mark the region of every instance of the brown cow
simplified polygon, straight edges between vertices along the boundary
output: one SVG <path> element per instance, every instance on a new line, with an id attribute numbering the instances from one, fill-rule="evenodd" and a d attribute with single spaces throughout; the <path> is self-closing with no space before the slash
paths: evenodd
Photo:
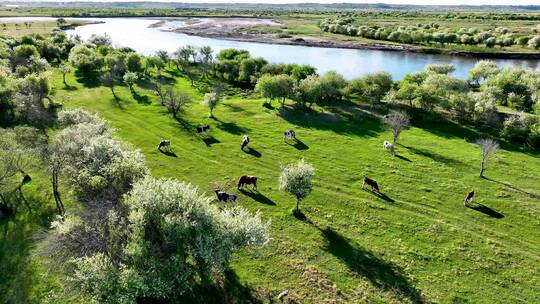
<path id="1" fill-rule="evenodd" d="M 244 185 L 253 185 L 254 189 L 257 189 L 257 177 L 253 176 L 249 176 L 243 175 L 239 180 L 237 188 L 239 188 L 237 189 L 243 188 Z"/>
<path id="2" fill-rule="evenodd" d="M 370 186 L 372 189 L 373 190 L 377 190 L 375 191 L 380 192 L 379 187 L 376 181 L 368 177 L 364 177 L 363 182 L 362 188 L 366 187 L 364 186 L 366 185 Z"/>
<path id="3" fill-rule="evenodd" d="M 468 204 L 472 201 L 475 194 L 474 190 L 473 189 L 472 191 L 468 192 L 464 200 L 464 206 L 468 207 Z"/>

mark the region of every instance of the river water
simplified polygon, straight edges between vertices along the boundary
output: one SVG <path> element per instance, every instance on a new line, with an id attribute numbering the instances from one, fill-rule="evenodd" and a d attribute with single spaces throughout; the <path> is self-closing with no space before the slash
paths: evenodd
<path id="1" fill-rule="evenodd" d="M 182 18 L 88 18 L 103 23 L 86 25 L 67 31 L 68 35 L 78 35 L 83 39 L 87 39 L 93 34 L 107 34 L 112 40 L 115 45 L 129 47 L 144 55 L 154 54 L 158 49 L 173 52 L 182 45 L 209 46 L 216 51 L 228 48 L 235 48 L 248 50 L 253 56 L 260 56 L 274 63 L 287 63 L 308 64 L 314 66 L 320 74 L 333 70 L 350 79 L 364 75 L 371 72 L 388 71 L 396 81 L 411 72 L 423 70 L 427 64 L 452 64 L 456 67 L 455 76 L 465 78 L 469 69 L 480 59 L 475 58 L 402 52 L 396 51 L 364 50 L 312 47 L 292 45 L 282 45 L 235 41 L 194 36 L 168 31 L 178 23 L 182 22 Z M 493 59 L 500 66 L 519 65 L 535 69 L 540 67 L 540 60 Z M 55 18 L 43 17 L 26 17 L 22 18 L 0 18 L 0 22 L 15 22 L 49 20 L 55 20 Z M 149 27 L 164 19 L 164 24 L 158 27 Z"/>

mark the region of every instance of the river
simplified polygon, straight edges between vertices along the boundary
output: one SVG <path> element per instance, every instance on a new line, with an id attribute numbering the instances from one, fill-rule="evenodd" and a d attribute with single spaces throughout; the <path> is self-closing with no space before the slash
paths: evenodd
<path id="1" fill-rule="evenodd" d="M 66 31 L 70 35 L 77 35 L 86 40 L 93 34 L 107 34 L 112 40 L 115 45 L 129 47 L 144 55 L 154 54 L 158 49 L 172 52 L 184 45 L 209 46 L 216 51 L 228 48 L 246 49 L 254 56 L 260 56 L 273 63 L 287 63 L 308 64 L 314 66 L 320 74 L 333 70 L 341 74 L 349 80 L 372 72 L 385 71 L 389 72 L 396 81 L 411 72 L 423 70 L 427 64 L 453 64 L 456 68 L 454 75 L 465 79 L 469 69 L 480 59 L 476 58 L 403 52 L 398 51 L 366 50 L 314 47 L 291 45 L 282 45 L 235 41 L 194 36 L 169 31 L 177 22 L 182 22 L 182 18 L 88 18 L 102 23 L 85 25 Z M 540 60 L 496 59 L 492 59 L 500 66 L 519 65 L 535 69 L 540 67 Z M 20 18 L 0 18 L 0 22 L 15 22 L 49 20 L 56 20 L 49 17 L 22 17 Z M 166 21 L 163 25 L 156 27 L 149 27 L 162 20 Z"/>

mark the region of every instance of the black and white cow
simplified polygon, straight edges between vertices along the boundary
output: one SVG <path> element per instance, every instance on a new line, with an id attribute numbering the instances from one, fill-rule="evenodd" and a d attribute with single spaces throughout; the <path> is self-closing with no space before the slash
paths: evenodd
<path id="1" fill-rule="evenodd" d="M 201 125 L 196 128 L 196 132 L 200 134 L 201 133 L 205 133 L 209 131 L 210 130 L 210 126 L 208 125 Z"/>
<path id="2" fill-rule="evenodd" d="M 292 130 L 288 130 L 283 133 L 284 137 L 284 141 L 287 142 L 288 139 L 292 139 L 291 138 L 296 140 L 296 136 L 294 131 Z"/>
<path id="3" fill-rule="evenodd" d="M 219 202 L 236 202 L 237 198 L 237 195 L 231 194 L 229 194 L 223 191 L 219 190 L 215 190 L 215 192 Z"/>
<path id="4" fill-rule="evenodd" d="M 160 150 L 165 147 L 168 151 L 170 148 L 170 140 L 161 140 L 158 146 L 158 150 L 162 151 Z"/>
<path id="5" fill-rule="evenodd" d="M 246 148 L 248 144 L 249 144 L 250 140 L 248 136 L 246 135 L 244 135 L 242 141 L 241 145 L 241 149 L 244 150 L 245 146 Z"/>

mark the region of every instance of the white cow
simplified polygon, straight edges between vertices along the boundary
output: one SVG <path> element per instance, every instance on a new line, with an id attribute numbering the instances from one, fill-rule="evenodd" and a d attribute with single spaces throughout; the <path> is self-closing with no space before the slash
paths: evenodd
<path id="1" fill-rule="evenodd" d="M 383 148 L 387 151 L 393 156 L 395 156 L 395 146 L 391 143 L 390 142 L 385 140 L 383 143 Z"/>

